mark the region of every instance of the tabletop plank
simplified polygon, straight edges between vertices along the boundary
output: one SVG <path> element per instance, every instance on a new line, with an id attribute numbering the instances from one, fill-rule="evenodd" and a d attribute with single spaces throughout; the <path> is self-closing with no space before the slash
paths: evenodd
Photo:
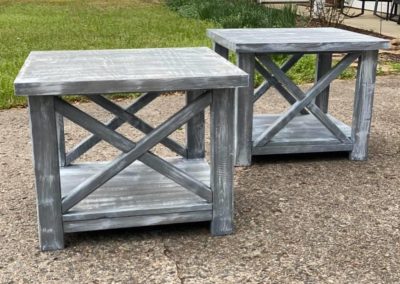
<path id="1" fill-rule="evenodd" d="M 208 48 L 202 47 L 198 48 L 164 48 L 142 49 L 108 50 L 62 51 L 32 51 L 14 82 L 16 96 L 49 95 L 64 95 L 133 92 L 162 91 L 226 88 L 230 88 L 248 85 L 248 75 L 237 67 Z"/>
<path id="2" fill-rule="evenodd" d="M 255 52 L 274 53 L 297 52 L 338 52 L 355 51 L 384 49 L 389 48 L 389 41 L 387 40 L 354 32 L 335 28 L 261 28 L 257 29 L 211 29 L 207 30 L 207 34 L 212 40 L 225 47 L 236 52 Z"/>

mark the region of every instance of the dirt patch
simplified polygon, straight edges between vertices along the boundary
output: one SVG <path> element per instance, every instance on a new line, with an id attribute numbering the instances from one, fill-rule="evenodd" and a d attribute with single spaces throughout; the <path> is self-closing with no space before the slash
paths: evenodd
<path id="1" fill-rule="evenodd" d="M 385 62 L 400 63 L 400 50 L 396 53 L 383 52 L 379 54 L 379 61 L 381 62 Z"/>
<path id="2" fill-rule="evenodd" d="M 396 283 L 400 277 L 400 190 L 400 129 L 398 76 L 378 77 L 371 135 L 369 160 L 365 162 L 351 162 L 342 154 L 271 157 L 258 158 L 250 168 L 237 168 L 235 178 L 235 234 L 224 237 L 211 237 L 206 223 L 83 233 L 66 235 L 66 250 L 42 253 L 38 250 L 35 201 L 27 109 L 0 110 L 0 272 L 0 283 L 90 283 L 245 283 Z M 337 81 L 332 85 L 331 112 L 338 118 L 350 124 L 354 85 L 354 81 Z M 160 97 L 140 115 L 154 125 L 184 103 L 183 95 Z M 273 93 L 264 96 L 257 105 L 256 112 L 279 112 L 287 106 L 281 99 Z M 112 159 L 117 153 L 105 144 L 101 144 L 83 158 L 89 160 Z M 68 148 L 86 135 L 84 131 L 66 122 Z M 109 117 L 91 103 L 78 104 L 104 121 Z M 120 131 L 133 138 L 141 136 L 125 126 Z M 173 137 L 183 141 L 185 130 L 179 130 Z M 158 146 L 155 151 L 159 154 L 170 154 L 164 149 Z M 125 106 L 128 101 L 119 101 Z"/>

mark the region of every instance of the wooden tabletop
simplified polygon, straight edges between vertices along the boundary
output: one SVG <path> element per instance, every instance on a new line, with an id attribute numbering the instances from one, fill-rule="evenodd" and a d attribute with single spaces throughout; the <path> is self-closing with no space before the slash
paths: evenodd
<path id="1" fill-rule="evenodd" d="M 389 41 L 387 40 L 345 30 L 333 28 L 275 28 L 263 29 L 208 29 L 207 34 L 212 40 L 228 49 L 238 52 L 282 53 L 289 52 L 335 52 L 358 51 L 384 49 L 389 48 Z"/>
<path id="2" fill-rule="evenodd" d="M 232 64 L 209 49 L 204 47 L 198 48 L 169 48 L 147 49 L 107 50 L 68 51 L 37 51 L 31 52 L 14 83 L 16 96 L 96 94 L 128 92 L 165 91 L 201 89 L 230 88 L 248 85 L 248 75 Z"/>

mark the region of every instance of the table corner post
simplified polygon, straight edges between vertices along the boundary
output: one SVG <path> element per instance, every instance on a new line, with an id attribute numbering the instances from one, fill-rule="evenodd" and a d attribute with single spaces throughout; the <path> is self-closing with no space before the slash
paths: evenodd
<path id="1" fill-rule="evenodd" d="M 252 159 L 252 141 L 253 107 L 254 81 L 255 55 L 252 53 L 237 53 L 237 66 L 249 75 L 249 86 L 245 87 L 237 88 L 235 94 L 235 146 L 235 166 L 250 166 Z"/>
<path id="2" fill-rule="evenodd" d="M 216 236 L 229 234 L 233 232 L 233 181 L 234 159 L 234 145 L 233 141 L 234 129 L 234 115 L 232 109 L 234 105 L 234 89 L 220 89 L 213 91 L 211 109 L 211 187 L 213 194 L 213 214 L 211 224 L 211 234 Z"/>
<path id="3" fill-rule="evenodd" d="M 31 132 L 33 152 L 33 159 L 35 174 L 35 184 L 37 196 L 37 206 L 40 248 L 43 251 L 55 250 L 64 248 L 64 236 L 61 205 L 61 191 L 58 150 L 57 127 L 56 116 L 54 104 L 54 97 L 50 96 L 37 96 L 28 98 L 29 106 Z"/>
<path id="4" fill-rule="evenodd" d="M 363 51 L 359 58 L 356 82 L 356 89 L 355 94 L 352 127 L 352 133 L 353 149 L 350 153 L 350 160 L 358 160 L 362 161 L 367 159 L 368 153 L 368 142 L 372 116 L 373 99 L 375 87 L 377 62 L 378 56 L 378 50 L 372 50 L 370 51 Z"/>
<path id="5" fill-rule="evenodd" d="M 62 167 L 66 166 L 66 154 L 65 143 L 64 124 L 64 118 L 61 114 L 57 113 L 56 114 L 57 136 L 58 144 L 58 149 L 59 161 L 60 167 Z"/>
<path id="6" fill-rule="evenodd" d="M 316 76 L 315 80 L 316 82 L 327 73 L 331 70 L 332 66 L 332 53 L 319 53 L 318 55 L 317 53 L 316 66 Z M 323 90 L 315 99 L 315 103 L 324 113 L 328 113 L 329 95 L 329 86 Z"/>
<path id="7" fill-rule="evenodd" d="M 188 121 L 186 129 L 187 153 L 187 159 L 205 158 L 205 117 L 204 110 L 190 120 Z M 195 91 L 187 91 L 186 96 L 186 103 L 189 104 L 195 100 L 199 96 L 204 93 L 204 90 L 197 90 Z"/>

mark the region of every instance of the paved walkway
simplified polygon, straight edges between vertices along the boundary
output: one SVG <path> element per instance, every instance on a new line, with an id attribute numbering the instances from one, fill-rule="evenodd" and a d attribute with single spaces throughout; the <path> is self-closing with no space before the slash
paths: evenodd
<path id="1" fill-rule="evenodd" d="M 378 76 L 372 128 L 369 160 L 365 162 L 352 162 L 344 155 L 260 158 L 250 168 L 237 168 L 235 178 L 235 234 L 223 237 L 210 237 L 207 223 L 93 232 L 66 235 L 66 250 L 41 254 L 38 249 L 35 200 L 29 131 L 29 122 L 26 109 L 15 109 L 0 111 L 0 283 L 196 283 L 398 283 L 400 278 L 400 189 L 400 102 L 397 88 L 399 76 Z M 355 81 L 349 80 L 333 82 L 330 109 L 332 114 L 350 124 Z M 160 97 L 138 114 L 152 125 L 156 125 L 184 103 L 184 96 L 175 95 L 170 97 Z M 256 105 L 255 113 L 280 111 L 288 105 L 274 93 L 264 96 Z M 83 158 L 89 160 L 111 159 L 119 153 L 105 143 L 100 143 Z M 67 149 L 86 136 L 85 131 L 66 120 Z M 91 103 L 80 103 L 75 106 L 89 111 L 103 122 L 111 117 Z M 121 131 L 130 138 L 141 136 L 125 124 Z M 182 142 L 185 136 L 183 128 L 172 136 Z M 161 146 L 152 150 L 157 154 L 168 155 Z M 130 101 L 120 100 L 122 106 Z"/>
<path id="2" fill-rule="evenodd" d="M 373 15 L 372 11 L 365 11 L 365 14 L 358 17 L 352 18 L 345 18 L 344 24 L 348 26 L 374 32 L 380 34 L 394 38 L 400 38 L 400 25 L 393 21 L 387 21 L 378 17 Z M 353 9 L 349 12 L 355 14 L 361 11 Z"/>

